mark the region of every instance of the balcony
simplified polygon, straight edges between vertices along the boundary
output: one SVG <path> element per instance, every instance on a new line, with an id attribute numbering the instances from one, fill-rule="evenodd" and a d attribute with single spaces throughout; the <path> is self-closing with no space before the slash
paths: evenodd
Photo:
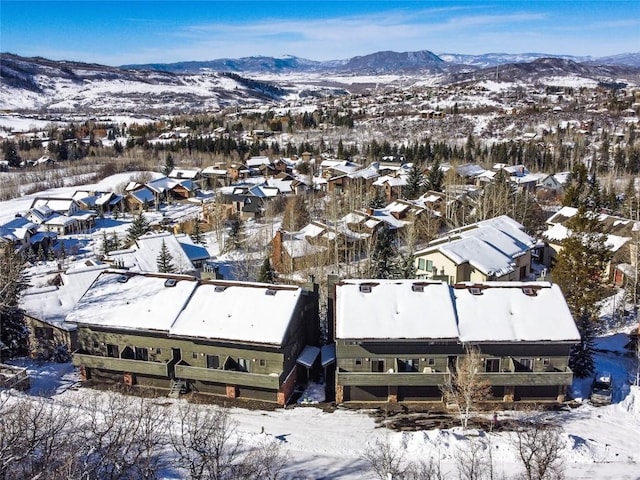
<path id="1" fill-rule="evenodd" d="M 168 372 L 168 363 L 148 361 L 125 359 L 110 357 L 97 356 L 81 353 L 73 352 L 72 362 L 74 366 L 82 366 L 90 368 L 95 368 L 120 372 L 132 373 L 144 375 L 150 375 L 162 377 L 169 377 Z"/>
<path id="2" fill-rule="evenodd" d="M 231 370 L 215 369 L 182 365 L 175 365 L 175 375 L 177 379 L 197 380 L 216 383 L 269 389 L 276 390 L 280 388 L 280 374 L 256 374 L 245 372 Z"/>
<path id="3" fill-rule="evenodd" d="M 488 381 L 491 385 L 502 386 L 541 386 L 564 385 L 571 385 L 573 378 L 573 373 L 568 367 L 563 370 L 558 370 L 539 372 L 538 371 L 518 372 L 510 371 L 481 373 L 480 377 L 484 380 Z"/>
<path id="4" fill-rule="evenodd" d="M 441 372 L 395 372 L 391 373 L 387 372 L 338 372 L 337 377 L 337 381 L 339 385 L 360 386 L 438 386 L 444 383 L 447 373 Z"/>

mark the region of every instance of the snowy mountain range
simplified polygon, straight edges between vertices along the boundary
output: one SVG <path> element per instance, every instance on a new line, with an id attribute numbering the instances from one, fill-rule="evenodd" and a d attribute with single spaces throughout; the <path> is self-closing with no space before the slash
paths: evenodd
<path id="1" fill-rule="evenodd" d="M 324 72 L 360 74 L 367 73 L 407 72 L 424 71 L 438 72 L 455 71 L 467 66 L 482 68 L 512 63 L 526 63 L 543 58 L 556 58 L 580 62 L 589 62 L 600 64 L 640 67 L 640 53 L 631 53 L 599 58 L 588 56 L 557 55 L 540 53 L 509 54 L 503 53 L 490 53 L 479 55 L 469 55 L 449 53 L 436 54 L 427 50 L 404 52 L 382 51 L 363 56 L 357 56 L 345 60 L 315 61 L 289 55 L 281 57 L 252 56 L 235 59 L 225 58 L 199 62 L 195 61 L 161 64 L 125 65 L 121 68 L 140 70 L 156 70 L 177 73 L 195 73 L 208 70 L 261 73 L 288 72 Z"/>
<path id="2" fill-rule="evenodd" d="M 252 57 L 166 64 L 132 65 L 116 67 L 70 61 L 54 61 L 39 57 L 27 58 L 8 53 L 0 53 L 0 109 L 10 111 L 39 111 L 60 112 L 67 111 L 102 112 L 132 111 L 150 113 L 182 113 L 217 110 L 235 106 L 357 92 L 370 87 L 392 83 L 396 86 L 408 86 L 427 80 L 433 85 L 486 80 L 524 83 L 543 82 L 547 78 L 569 77 L 588 79 L 594 83 L 640 85 L 640 52 L 596 59 L 589 57 L 546 56 L 534 53 L 518 55 L 505 54 L 467 55 L 445 54 L 437 55 L 424 49 L 417 52 L 378 52 L 345 60 L 319 62 L 291 56 L 280 57 Z"/>

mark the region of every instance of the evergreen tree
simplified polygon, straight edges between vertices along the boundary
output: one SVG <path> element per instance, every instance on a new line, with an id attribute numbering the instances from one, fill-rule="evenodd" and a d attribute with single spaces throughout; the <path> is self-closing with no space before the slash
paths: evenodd
<path id="1" fill-rule="evenodd" d="M 413 255 L 409 253 L 410 254 L 403 254 L 401 255 L 397 265 L 397 274 L 398 278 L 403 279 L 411 279 L 415 278 L 416 270 L 415 262 Z"/>
<path id="2" fill-rule="evenodd" d="M 174 170 L 175 166 L 175 162 L 172 157 L 170 153 L 166 157 L 165 161 L 165 165 L 163 169 L 163 173 L 166 177 L 167 176 Z"/>
<path id="3" fill-rule="evenodd" d="M 149 222 L 141 211 L 134 219 L 130 225 L 127 231 L 129 241 L 132 243 L 134 242 L 140 237 L 151 230 L 151 226 Z"/>
<path id="4" fill-rule="evenodd" d="M 395 261 L 397 256 L 397 252 L 392 235 L 388 227 L 386 227 L 378 233 L 374 250 L 371 256 L 370 263 L 369 273 L 370 278 L 383 279 L 396 278 L 397 272 Z"/>
<path id="5" fill-rule="evenodd" d="M 378 209 L 383 208 L 386 204 L 386 199 L 384 190 L 381 188 L 376 188 L 374 198 L 373 196 L 369 202 L 368 207 L 372 209 Z"/>
<path id="6" fill-rule="evenodd" d="M 577 320 L 577 324 L 582 340 L 580 344 L 572 351 L 572 361 L 580 365 L 589 365 L 592 361 L 592 350 L 589 343 L 593 337 L 594 325 L 599 318 L 598 302 L 603 298 L 605 289 L 603 282 L 603 275 L 612 254 L 606 244 L 606 237 L 596 214 L 581 207 L 576 215 L 568 221 L 569 235 L 562 243 L 562 250 L 558 255 L 556 264 L 552 272 L 552 280 L 558 284 L 564 295 L 573 318 Z M 579 377 L 589 376 L 592 372 L 587 368 L 575 373 Z"/>
<path id="7" fill-rule="evenodd" d="M 576 208 L 585 204 L 585 200 L 588 182 L 588 171 L 584 163 L 576 162 L 569 176 L 568 184 L 566 187 L 563 202 L 563 206 L 570 206 Z"/>
<path id="8" fill-rule="evenodd" d="M 193 228 L 190 234 L 190 237 L 192 241 L 196 244 L 204 244 L 204 236 L 200 226 L 200 222 L 196 219 L 194 222 Z"/>
<path id="9" fill-rule="evenodd" d="M 438 192 L 442 192 L 444 187 L 444 174 L 440 167 L 440 162 L 436 159 L 430 170 L 426 180 L 427 185 L 427 189 Z"/>
<path id="10" fill-rule="evenodd" d="M 12 248 L 5 248 L 0 253 L 0 342 L 7 348 L 7 352 L 10 357 L 26 351 L 28 340 L 28 332 L 25 322 L 23 313 L 18 307 L 19 293 L 28 286 L 28 280 L 25 273 L 25 260 Z"/>
<path id="11" fill-rule="evenodd" d="M 412 166 L 408 174 L 406 184 L 403 189 L 405 199 L 415 199 L 423 193 L 424 189 L 424 184 L 425 180 L 422 172 L 422 168 L 416 161 Z"/>
<path id="12" fill-rule="evenodd" d="M 103 255 L 108 255 L 111 250 L 111 243 L 107 235 L 106 231 L 103 230 L 103 232 L 100 250 Z"/>
<path id="13" fill-rule="evenodd" d="M 4 156 L 4 160 L 8 162 L 9 167 L 16 168 L 20 166 L 21 161 L 18 155 L 16 144 L 12 141 L 7 140 L 3 144 Z"/>
<path id="14" fill-rule="evenodd" d="M 594 374 L 595 370 L 594 355 L 595 351 L 593 341 L 594 337 L 593 326 L 593 320 L 586 312 L 578 319 L 577 326 L 581 336 L 581 340 L 578 344 L 574 345 L 571 349 L 569 361 L 569 366 L 577 378 L 587 378 Z"/>
<path id="15" fill-rule="evenodd" d="M 116 232 L 113 232 L 111 237 L 109 246 L 111 250 L 112 251 L 116 251 L 120 249 L 120 241 L 118 237 Z"/>
<path id="16" fill-rule="evenodd" d="M 120 211 L 117 205 L 116 205 L 112 211 L 111 215 L 112 215 L 113 220 L 118 220 L 118 219 L 120 215 Z"/>
<path id="17" fill-rule="evenodd" d="M 240 217 L 237 214 L 229 220 L 228 225 L 228 244 L 231 248 L 235 250 L 239 250 L 245 242 L 245 238 L 244 225 Z"/>
<path id="18" fill-rule="evenodd" d="M 160 273 L 175 273 L 175 268 L 172 263 L 173 261 L 173 257 L 169 251 L 169 250 L 164 239 L 162 241 L 160 252 L 157 258 L 157 268 Z"/>
<path id="19" fill-rule="evenodd" d="M 267 283 L 274 283 L 275 279 L 275 273 L 271 266 L 270 262 L 269 257 L 266 257 L 260 269 L 257 280 L 258 282 Z"/>

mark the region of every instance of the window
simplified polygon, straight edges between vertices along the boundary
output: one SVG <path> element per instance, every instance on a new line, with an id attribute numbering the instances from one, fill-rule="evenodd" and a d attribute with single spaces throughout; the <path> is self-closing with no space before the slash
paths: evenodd
<path id="1" fill-rule="evenodd" d="M 169 288 L 171 287 L 175 287 L 177 283 L 177 280 L 174 278 L 169 278 L 165 280 L 164 285 L 164 286 Z"/>
<path id="2" fill-rule="evenodd" d="M 426 270 L 426 260 L 422 258 L 421 257 L 418 261 L 418 269 L 423 271 Z"/>
<path id="3" fill-rule="evenodd" d="M 426 270 L 429 271 L 435 271 L 433 265 L 433 261 L 431 260 L 427 260 L 426 263 Z"/>
<path id="4" fill-rule="evenodd" d="M 107 344 L 107 355 L 108 357 L 117 358 L 119 357 L 119 349 L 118 345 L 112 344 Z"/>
<path id="5" fill-rule="evenodd" d="M 499 372 L 500 370 L 500 359 L 498 358 L 491 358 L 485 360 L 485 372 Z"/>
<path id="6" fill-rule="evenodd" d="M 433 358 L 428 358 L 427 363 L 428 366 L 435 366 L 435 359 Z"/>
<path id="7" fill-rule="evenodd" d="M 249 371 L 249 360 L 247 359 L 242 358 L 238 358 L 237 363 L 237 367 L 238 371 L 247 372 Z"/>
<path id="8" fill-rule="evenodd" d="M 264 359 L 260 359 L 259 362 L 259 366 L 262 367 L 266 367 L 266 360 Z"/>
<path id="9" fill-rule="evenodd" d="M 148 349 L 145 347 L 135 347 L 135 357 L 133 357 L 137 360 L 148 361 Z"/>
<path id="10" fill-rule="evenodd" d="M 418 372 L 419 364 L 419 359 L 398 359 L 398 367 L 399 371 L 410 372 Z"/>
<path id="11" fill-rule="evenodd" d="M 192 352 L 192 359 L 197 359 L 198 357 L 198 353 L 196 352 Z"/>
<path id="12" fill-rule="evenodd" d="M 361 366 L 363 362 L 362 359 L 363 358 L 356 358 L 355 361 L 355 365 L 357 366 Z"/>
<path id="13" fill-rule="evenodd" d="M 521 358 L 519 362 L 521 366 L 521 368 L 525 371 L 532 371 L 533 361 L 531 358 Z"/>
<path id="14" fill-rule="evenodd" d="M 384 360 L 380 359 L 376 359 L 371 361 L 371 371 L 374 372 L 384 372 L 385 370 L 385 364 Z"/>
<path id="15" fill-rule="evenodd" d="M 207 355 L 207 368 L 212 369 L 218 369 L 219 367 L 219 356 L 217 355 Z"/>
<path id="16" fill-rule="evenodd" d="M 98 341 L 94 341 L 93 344 L 93 348 L 95 349 L 99 349 L 100 347 L 100 343 Z"/>
<path id="17" fill-rule="evenodd" d="M 551 365 L 551 363 L 550 358 L 544 358 L 543 361 L 543 366 L 547 367 Z"/>
<path id="18" fill-rule="evenodd" d="M 161 352 L 161 348 L 156 348 L 155 350 L 157 355 L 161 355 L 162 351 Z"/>
<path id="19" fill-rule="evenodd" d="M 52 340 L 54 336 L 53 333 L 53 329 L 49 327 L 36 327 L 35 330 L 35 335 L 37 339 L 42 340 Z"/>

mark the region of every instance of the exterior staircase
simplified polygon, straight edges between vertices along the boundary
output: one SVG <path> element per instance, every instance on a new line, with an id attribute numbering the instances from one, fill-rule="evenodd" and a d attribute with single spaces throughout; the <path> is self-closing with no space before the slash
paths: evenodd
<path id="1" fill-rule="evenodd" d="M 170 389 L 168 397 L 173 398 L 179 398 L 180 395 L 187 393 L 187 384 L 185 380 L 178 380 L 172 379 Z"/>

